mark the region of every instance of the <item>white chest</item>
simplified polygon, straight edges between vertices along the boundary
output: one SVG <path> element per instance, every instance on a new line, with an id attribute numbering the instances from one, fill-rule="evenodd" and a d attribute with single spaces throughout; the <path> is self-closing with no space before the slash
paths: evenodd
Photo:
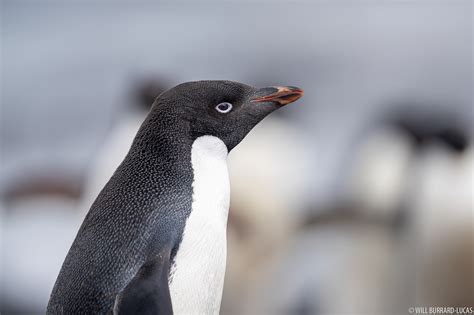
<path id="1" fill-rule="evenodd" d="M 218 138 L 211 136 L 201 136 L 193 144 L 191 157 L 194 175 L 192 211 L 186 223 L 181 244 L 175 258 L 175 264 L 171 272 L 172 276 L 170 280 L 170 291 L 174 314 L 218 314 L 219 312 L 224 281 L 226 261 L 226 230 L 230 191 L 226 159 L 228 153 L 225 144 Z"/>

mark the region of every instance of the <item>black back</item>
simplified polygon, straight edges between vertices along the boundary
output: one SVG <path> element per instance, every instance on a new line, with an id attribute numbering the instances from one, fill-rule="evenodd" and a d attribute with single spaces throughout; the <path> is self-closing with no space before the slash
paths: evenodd
<path id="1" fill-rule="evenodd" d="M 183 136 L 183 129 L 187 127 L 177 118 L 158 111 L 152 111 L 142 126 L 129 153 L 91 207 L 66 258 L 55 286 L 48 307 L 48 313 L 107 313 L 113 305 L 116 296 L 125 286 L 147 260 L 155 255 L 167 244 L 173 244 L 172 257 L 176 253 L 185 221 L 191 210 L 193 179 L 190 154 L 192 140 Z"/>

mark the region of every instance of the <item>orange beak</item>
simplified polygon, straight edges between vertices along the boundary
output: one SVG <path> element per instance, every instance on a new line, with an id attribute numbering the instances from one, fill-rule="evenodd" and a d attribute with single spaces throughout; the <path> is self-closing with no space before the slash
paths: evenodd
<path id="1" fill-rule="evenodd" d="M 265 93 L 268 95 L 259 96 L 251 100 L 251 102 L 275 102 L 281 105 L 285 105 L 293 102 L 299 99 L 305 92 L 301 89 L 296 87 L 288 86 L 283 87 L 279 86 L 274 87 L 264 88 L 260 90 L 267 92 Z"/>

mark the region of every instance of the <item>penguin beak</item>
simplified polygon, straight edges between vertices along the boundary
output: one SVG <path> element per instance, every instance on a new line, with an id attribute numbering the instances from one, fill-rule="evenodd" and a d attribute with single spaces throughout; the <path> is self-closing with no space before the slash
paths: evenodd
<path id="1" fill-rule="evenodd" d="M 299 99 L 304 93 L 302 89 L 296 87 L 288 86 L 283 87 L 279 86 L 273 87 L 268 87 L 260 89 L 257 93 L 257 97 L 252 99 L 251 102 L 273 102 L 277 103 L 282 106 L 293 102 Z"/>

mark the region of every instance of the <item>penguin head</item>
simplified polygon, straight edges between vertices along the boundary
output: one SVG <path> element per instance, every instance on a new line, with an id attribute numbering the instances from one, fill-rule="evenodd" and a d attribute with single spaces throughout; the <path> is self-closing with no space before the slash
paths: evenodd
<path id="1" fill-rule="evenodd" d="M 195 81 L 181 84 L 161 94 L 155 102 L 154 109 L 164 113 L 171 114 L 184 124 L 185 128 L 180 129 L 192 140 L 205 135 L 216 136 L 226 144 L 228 151 L 232 150 L 250 131 L 257 124 L 269 114 L 279 108 L 295 101 L 303 95 L 303 90 L 296 87 L 274 87 L 256 88 L 236 82 L 228 81 Z"/>

